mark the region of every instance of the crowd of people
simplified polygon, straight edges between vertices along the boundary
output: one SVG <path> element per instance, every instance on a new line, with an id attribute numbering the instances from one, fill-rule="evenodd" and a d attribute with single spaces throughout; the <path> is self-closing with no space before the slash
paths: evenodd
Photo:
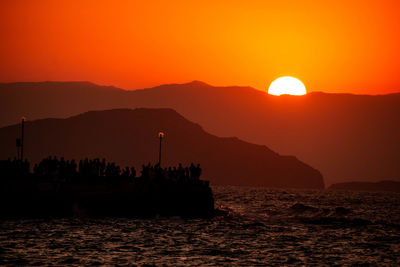
<path id="1" fill-rule="evenodd" d="M 58 159 L 57 157 L 49 157 L 42 160 L 39 164 L 35 164 L 34 169 L 34 175 L 38 177 L 57 177 L 62 179 L 65 178 L 74 178 L 79 177 L 89 179 L 94 179 L 97 177 L 129 177 L 136 178 L 136 173 L 135 168 L 131 167 L 132 168 L 127 167 L 123 170 L 113 162 L 106 162 L 106 159 L 101 160 L 97 158 L 92 160 L 87 158 L 78 162 L 78 163 L 74 160 L 69 161 L 62 158 Z"/>
<path id="2" fill-rule="evenodd" d="M 14 159 L 8 158 L 7 160 L 1 161 L 0 162 L 0 172 L 1 176 L 8 177 L 25 177 L 29 175 L 30 171 L 30 165 L 28 161 L 26 159 L 25 161 L 19 160 L 15 158 Z"/>
<path id="3" fill-rule="evenodd" d="M 187 167 L 183 167 L 181 163 L 176 167 L 162 168 L 158 163 L 154 165 L 150 164 L 142 165 L 141 173 L 138 177 L 134 167 L 128 167 L 122 168 L 113 162 L 108 162 L 104 159 L 101 160 L 97 158 L 91 160 L 87 158 L 78 162 L 74 160 L 66 160 L 62 158 L 53 157 L 49 156 L 33 166 L 33 176 L 37 178 L 43 178 L 49 180 L 60 180 L 64 181 L 71 180 L 79 180 L 83 181 L 101 179 L 109 179 L 114 181 L 138 179 L 161 180 L 167 180 L 176 182 L 189 181 L 194 181 L 199 180 L 202 172 L 200 164 L 196 165 L 192 163 Z M 0 161 L 0 170 L 6 177 L 25 176 L 30 175 L 30 166 L 28 161 L 14 160 L 9 159 L 6 161 Z"/>
<path id="4" fill-rule="evenodd" d="M 160 163 L 153 166 L 149 163 L 148 165 L 142 165 L 142 176 L 140 177 L 147 178 L 164 179 L 176 181 L 189 180 L 199 180 L 202 172 L 202 170 L 199 163 L 196 167 L 193 163 L 188 167 L 184 167 L 180 164 L 176 167 L 161 168 Z"/>

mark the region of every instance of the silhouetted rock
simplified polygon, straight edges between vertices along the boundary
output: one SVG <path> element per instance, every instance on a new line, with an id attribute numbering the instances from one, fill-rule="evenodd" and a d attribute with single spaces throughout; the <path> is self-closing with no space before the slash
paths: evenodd
<path id="1" fill-rule="evenodd" d="M 185 84 L 170 84 L 142 90 L 127 91 L 112 87 L 105 87 L 83 82 L 70 82 L 16 83 L 0 84 L 0 126 L 19 122 L 22 115 L 27 116 L 29 120 L 52 117 L 65 117 L 91 110 L 99 110 L 130 107 L 172 108 L 187 118 L 200 124 L 209 132 L 221 136 L 236 136 L 251 143 L 263 144 L 282 154 L 294 155 L 321 171 L 328 185 L 345 176 L 347 181 L 362 179 L 369 181 L 377 181 L 377 177 L 400 180 L 400 165 L 398 161 L 400 155 L 400 94 L 368 96 L 362 95 L 314 93 L 299 97 L 295 96 L 272 96 L 249 87 L 215 87 L 196 81 Z"/>
<path id="2" fill-rule="evenodd" d="M 331 185 L 328 189 L 328 190 L 349 191 L 370 191 L 374 192 L 379 191 L 396 192 L 400 192 L 400 182 L 392 181 L 382 181 L 378 182 L 353 182 L 339 183 Z"/>
<path id="3" fill-rule="evenodd" d="M 48 119 L 25 122 L 25 154 L 33 164 L 37 162 L 48 155 L 56 155 L 67 159 L 80 158 L 106 158 L 117 163 L 122 166 L 133 166 L 137 169 L 143 164 L 158 161 L 159 140 L 157 134 L 160 129 L 166 132 L 163 161 L 166 167 L 181 164 L 188 166 L 193 162 L 200 162 L 203 170 L 203 178 L 209 180 L 214 184 L 235 185 L 244 185 L 276 187 L 312 188 L 319 189 L 325 187 L 321 174 L 316 170 L 298 160 L 292 156 L 281 156 L 264 146 L 251 144 L 235 138 L 221 138 L 208 134 L 198 125 L 190 122 L 173 110 L 169 109 L 119 109 L 115 110 L 89 112 L 66 119 Z M 0 159 L 10 157 L 15 154 L 14 139 L 19 133 L 19 125 L 5 127 L 0 129 Z"/>

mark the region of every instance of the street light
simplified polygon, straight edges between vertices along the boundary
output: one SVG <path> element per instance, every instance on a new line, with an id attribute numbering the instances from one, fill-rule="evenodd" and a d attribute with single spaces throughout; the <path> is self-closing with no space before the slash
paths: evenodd
<path id="1" fill-rule="evenodd" d="M 158 134 L 159 140 L 160 138 L 159 147 L 159 166 L 161 166 L 161 161 L 162 145 L 162 140 L 165 136 L 165 133 L 161 131 Z"/>
<path id="2" fill-rule="evenodd" d="M 25 160 L 24 159 L 24 155 L 23 157 L 24 151 L 24 126 L 26 119 L 27 118 L 23 116 L 21 120 L 22 120 L 21 123 L 21 161 Z"/>

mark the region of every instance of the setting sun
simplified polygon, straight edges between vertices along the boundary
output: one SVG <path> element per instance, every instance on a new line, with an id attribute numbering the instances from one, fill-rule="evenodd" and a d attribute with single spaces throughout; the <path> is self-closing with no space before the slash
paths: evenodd
<path id="1" fill-rule="evenodd" d="M 284 94 L 291 95 L 303 95 L 307 93 L 304 84 L 298 79 L 293 77 L 287 76 L 283 77 L 281 77 L 273 81 L 270 86 L 268 92 L 268 94 L 275 95 L 279 96 Z"/>

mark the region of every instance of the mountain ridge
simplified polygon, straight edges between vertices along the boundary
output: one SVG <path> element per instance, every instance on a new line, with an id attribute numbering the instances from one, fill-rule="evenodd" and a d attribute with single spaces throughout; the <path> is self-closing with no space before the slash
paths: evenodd
<path id="1" fill-rule="evenodd" d="M 323 173 L 327 184 L 356 180 L 374 181 L 386 179 L 400 180 L 398 159 L 400 155 L 400 94 L 373 95 L 335 94 L 312 92 L 303 96 L 272 96 L 264 92 L 248 87 L 215 87 L 208 85 L 200 86 L 195 83 L 175 84 L 162 87 L 130 91 L 124 90 L 96 90 L 94 85 L 86 87 L 82 85 L 71 84 L 63 90 L 52 90 L 56 84 L 40 84 L 46 89 L 40 90 L 41 86 L 25 95 L 9 86 L 0 85 L 0 126 L 17 123 L 23 115 L 30 119 L 53 117 L 63 118 L 91 110 L 146 107 L 153 108 L 172 108 L 187 118 L 201 125 L 206 131 L 218 136 L 236 136 L 245 141 L 266 146 L 282 154 L 294 155 L 299 159 L 315 167 Z"/>
<path id="2" fill-rule="evenodd" d="M 320 172 L 292 156 L 282 156 L 265 146 L 252 144 L 233 137 L 217 137 L 206 132 L 200 125 L 191 122 L 172 109 L 159 109 L 140 108 L 136 109 L 117 109 L 101 111 L 91 111 L 64 119 L 42 119 L 25 122 L 25 155 L 35 163 L 50 155 L 55 155 L 69 159 L 104 157 L 123 166 L 134 165 L 138 170 L 141 165 L 158 160 L 158 144 L 157 131 L 164 130 L 166 134 L 163 152 L 168 154 L 163 158 L 164 166 L 176 165 L 181 162 L 185 165 L 195 162 L 200 162 L 203 167 L 205 177 L 211 180 L 213 184 L 228 185 L 242 185 L 251 186 L 307 188 L 320 189 L 324 188 L 323 178 Z M 15 154 L 15 139 L 19 133 L 20 125 L 11 125 L 0 129 L 0 144 L 4 148 L 0 153 L 0 158 L 5 159 Z"/>

